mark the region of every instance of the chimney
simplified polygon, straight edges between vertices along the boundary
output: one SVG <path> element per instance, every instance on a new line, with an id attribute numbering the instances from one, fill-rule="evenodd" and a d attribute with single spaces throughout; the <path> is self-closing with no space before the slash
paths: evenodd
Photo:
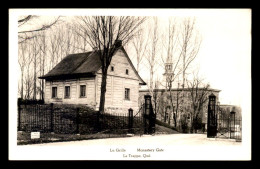
<path id="1" fill-rule="evenodd" d="M 115 46 L 117 47 L 121 47 L 122 45 L 122 40 L 115 40 Z"/>

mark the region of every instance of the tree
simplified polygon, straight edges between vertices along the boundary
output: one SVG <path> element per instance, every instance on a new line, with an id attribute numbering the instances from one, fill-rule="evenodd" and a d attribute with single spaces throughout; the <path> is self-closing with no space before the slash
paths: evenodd
<path id="1" fill-rule="evenodd" d="M 104 112 L 105 100 L 106 87 L 107 71 L 110 64 L 113 56 L 116 51 L 122 46 L 127 43 L 132 39 L 136 32 L 139 26 L 145 21 L 145 17 L 141 17 L 119 16 L 121 17 L 113 16 L 91 16 L 93 17 L 85 16 L 77 17 L 77 22 L 80 30 L 77 30 L 77 34 L 81 36 L 94 50 L 99 56 L 99 60 L 101 61 L 102 79 L 101 84 L 101 91 L 99 108 L 99 112 L 102 113 Z"/>
<path id="2" fill-rule="evenodd" d="M 149 31 L 150 45 L 148 48 L 147 53 L 148 53 L 146 58 L 147 58 L 150 74 L 149 86 L 150 92 L 153 92 L 154 86 L 153 81 L 154 83 L 154 76 L 156 61 L 156 56 L 158 52 L 158 43 L 159 39 L 158 32 L 158 21 L 157 17 L 153 17 L 152 20 L 152 25 L 154 26 L 151 26 Z"/>
<path id="3" fill-rule="evenodd" d="M 33 57 L 32 61 L 33 65 L 33 100 L 36 100 L 37 90 L 37 72 L 38 68 L 37 70 L 38 66 L 38 55 L 40 51 L 40 50 L 37 44 L 38 44 L 38 36 L 37 36 L 33 39 L 33 43 L 31 44 L 32 48 L 32 53 Z"/>
<path id="4" fill-rule="evenodd" d="M 209 89 L 210 85 L 208 84 L 204 84 L 202 79 L 201 79 L 197 76 L 195 76 L 192 81 L 187 81 L 188 93 L 190 94 L 191 106 L 190 114 L 191 124 L 191 131 L 193 131 L 198 128 L 198 126 L 197 125 L 201 123 L 201 119 L 200 116 L 205 105 L 208 99 L 208 96 L 210 91 Z M 195 131 L 196 132 L 196 130 Z"/>
<path id="5" fill-rule="evenodd" d="M 21 73 L 21 80 L 20 84 L 21 82 L 20 86 L 21 84 L 20 95 L 21 99 L 23 99 L 24 93 L 23 94 L 24 89 L 23 84 L 24 86 L 24 70 L 26 65 L 28 61 L 26 54 L 28 53 L 26 53 L 28 46 L 28 44 L 26 43 L 23 43 L 19 44 L 19 53 L 18 62 L 20 67 Z"/>
<path id="6" fill-rule="evenodd" d="M 186 77 L 187 70 L 189 66 L 197 56 L 198 53 L 200 48 L 201 42 L 202 41 L 200 36 L 198 32 L 196 31 L 195 26 L 196 21 L 195 18 L 191 19 L 192 18 L 185 18 L 182 23 L 181 26 L 181 31 L 178 38 L 178 41 L 180 45 L 179 47 L 182 58 L 182 102 L 181 100 L 182 104 L 181 106 L 184 110 L 185 106 L 183 105 L 184 103 L 185 97 L 184 92 Z"/>
<path id="7" fill-rule="evenodd" d="M 52 22 L 48 23 L 44 23 L 36 26 L 35 28 L 29 29 L 28 28 L 24 29 L 23 27 L 25 27 L 29 25 L 32 27 L 30 24 L 32 23 L 30 22 L 37 20 L 39 21 L 40 20 L 39 18 L 41 17 L 34 15 L 29 15 L 25 16 L 21 16 L 18 20 L 18 26 L 20 30 L 18 33 L 19 43 L 22 43 L 30 39 L 34 38 L 39 34 L 33 34 L 39 32 L 46 30 L 50 28 L 54 25 L 60 20 L 60 16 L 55 19 Z"/>
<path id="8" fill-rule="evenodd" d="M 175 21 L 170 18 L 168 21 L 168 28 L 162 36 L 162 38 L 165 40 L 162 42 L 163 48 L 166 52 L 166 59 L 164 56 L 160 56 L 163 63 L 164 69 L 165 67 L 165 74 L 164 74 L 166 81 L 165 88 L 170 99 L 170 104 L 172 109 L 172 113 L 174 122 L 174 126 L 177 127 L 177 121 L 179 106 L 180 102 L 179 98 L 180 94 L 179 90 L 178 91 L 177 89 L 176 98 L 176 106 L 174 102 L 175 101 L 172 90 L 173 88 L 173 83 L 177 77 L 179 77 L 180 74 L 182 70 L 180 68 L 182 53 L 178 53 L 176 52 L 177 44 L 177 36 L 178 34 L 176 26 L 177 24 Z M 178 89 L 179 89 L 179 82 L 178 84 Z"/>
<path id="9" fill-rule="evenodd" d="M 39 40 L 38 42 L 37 40 L 40 50 L 40 58 L 39 56 L 40 62 L 40 76 L 43 76 L 45 72 L 45 66 L 47 55 L 47 44 L 46 33 L 47 32 L 43 31 L 40 33 Z M 40 82 L 40 96 L 41 100 L 44 100 L 44 80 L 43 78 Z"/>
<path id="10" fill-rule="evenodd" d="M 146 54 L 146 58 L 147 64 L 145 64 L 148 68 L 150 77 L 148 86 L 149 92 L 152 97 L 153 107 L 153 109 L 156 115 L 157 116 L 159 109 L 160 106 L 159 106 L 161 94 L 160 95 L 157 89 L 158 89 L 160 82 L 159 84 L 159 79 L 157 76 L 156 80 L 154 77 L 155 73 L 158 68 L 158 59 L 157 54 L 158 54 L 160 50 L 159 37 L 158 22 L 158 18 L 156 17 L 152 17 L 151 16 L 149 24 L 150 23 L 149 27 L 150 27 L 145 47 L 146 50 L 142 52 L 144 53 L 142 54 Z M 144 42 L 139 42 L 142 43 Z"/>
<path id="11" fill-rule="evenodd" d="M 136 55 L 136 60 L 137 62 L 136 69 L 138 73 L 140 68 L 139 66 L 142 61 L 143 58 L 147 50 L 147 46 L 149 38 L 146 38 L 146 41 L 145 38 L 143 29 L 139 28 L 137 32 L 136 37 L 135 35 L 132 42 Z"/>
<path id="12" fill-rule="evenodd" d="M 158 77 L 157 77 L 155 82 L 155 86 L 152 93 L 153 103 L 154 103 L 153 106 L 154 108 L 153 109 L 156 117 L 159 112 L 161 104 L 162 106 L 161 102 L 161 98 L 163 95 L 163 93 L 161 92 L 159 92 L 158 87 L 160 82 L 159 81 Z"/>
<path id="13" fill-rule="evenodd" d="M 26 66 L 25 67 L 26 73 L 24 81 L 25 85 L 25 99 L 30 99 L 32 91 L 33 91 L 33 76 L 32 78 L 30 68 L 32 61 L 31 63 L 32 57 L 32 55 L 31 46 L 28 46 L 27 51 L 27 58 L 25 58 L 29 61 L 25 63 L 28 63 L 24 65 Z"/>
<path id="14" fill-rule="evenodd" d="M 195 29 L 195 19 L 185 18 L 182 21 L 179 26 L 179 31 L 177 28 L 177 24 L 175 20 L 169 19 L 168 30 L 166 35 L 164 35 L 165 42 L 163 44 L 164 48 L 166 52 L 167 59 L 162 59 L 165 57 L 161 57 L 163 62 L 165 66 L 166 74 L 165 72 L 166 80 L 166 90 L 169 91 L 171 105 L 175 110 L 173 113 L 173 118 L 175 123 L 175 127 L 177 127 L 180 119 L 179 109 L 181 113 L 185 107 L 183 106 L 184 102 L 184 88 L 186 72 L 190 66 L 190 65 L 194 60 L 196 58 L 200 48 L 201 40 L 199 34 Z M 176 106 L 174 107 L 174 101 L 172 93 L 173 83 L 176 79 L 182 72 L 182 93 L 179 92 L 179 81 L 178 83 L 178 87 L 176 99 Z"/>

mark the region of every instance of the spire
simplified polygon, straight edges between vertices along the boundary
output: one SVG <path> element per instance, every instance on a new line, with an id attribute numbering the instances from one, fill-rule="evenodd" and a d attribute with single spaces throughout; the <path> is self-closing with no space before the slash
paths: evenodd
<path id="1" fill-rule="evenodd" d="M 172 57 L 168 54 L 166 61 L 166 64 L 172 64 Z"/>

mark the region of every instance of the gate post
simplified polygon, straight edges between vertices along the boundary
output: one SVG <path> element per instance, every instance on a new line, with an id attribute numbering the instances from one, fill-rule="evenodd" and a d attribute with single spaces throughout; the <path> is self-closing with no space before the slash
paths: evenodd
<path id="1" fill-rule="evenodd" d="M 151 96 L 149 95 L 145 95 L 144 98 L 145 98 L 144 109 L 144 134 L 148 134 L 149 132 L 150 121 L 149 120 L 151 109 Z"/>
<path id="2" fill-rule="evenodd" d="M 231 111 L 230 114 L 230 139 L 235 138 L 235 132 L 236 128 L 235 123 L 235 112 Z M 233 128 L 232 127 L 232 116 L 234 121 Z M 233 138 L 232 135 L 232 131 L 233 133 Z"/>
<path id="3" fill-rule="evenodd" d="M 207 132 L 207 137 L 209 138 L 216 137 L 217 133 L 217 124 L 216 107 L 216 97 L 213 93 L 209 96 L 208 111 L 208 115 Z"/>
<path id="4" fill-rule="evenodd" d="M 128 118 L 129 116 L 128 121 L 128 127 L 130 134 L 132 132 L 133 124 L 133 109 L 131 108 L 129 109 L 128 110 L 129 115 Z"/>

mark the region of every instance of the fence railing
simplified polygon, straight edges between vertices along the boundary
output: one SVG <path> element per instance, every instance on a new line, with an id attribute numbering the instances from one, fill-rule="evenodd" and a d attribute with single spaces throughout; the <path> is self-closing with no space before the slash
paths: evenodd
<path id="1" fill-rule="evenodd" d="M 133 113 L 131 109 L 125 113 L 107 113 L 99 114 L 99 112 L 92 110 L 87 107 L 80 107 L 59 105 L 47 104 L 41 105 L 37 104 L 31 105 L 18 105 L 18 131 L 28 131 L 26 132 L 39 131 L 45 133 L 49 133 L 49 132 L 70 134 L 75 133 L 94 133 L 100 131 L 107 131 L 111 132 L 118 130 L 125 130 L 126 132 L 130 132 L 141 131 L 143 126 L 143 116 L 133 116 Z"/>
<path id="2" fill-rule="evenodd" d="M 237 118 L 233 119 L 229 117 L 220 117 L 222 118 L 218 118 L 217 129 L 217 137 L 220 138 L 227 138 L 239 140 L 242 140 L 242 120 L 241 118 Z"/>

